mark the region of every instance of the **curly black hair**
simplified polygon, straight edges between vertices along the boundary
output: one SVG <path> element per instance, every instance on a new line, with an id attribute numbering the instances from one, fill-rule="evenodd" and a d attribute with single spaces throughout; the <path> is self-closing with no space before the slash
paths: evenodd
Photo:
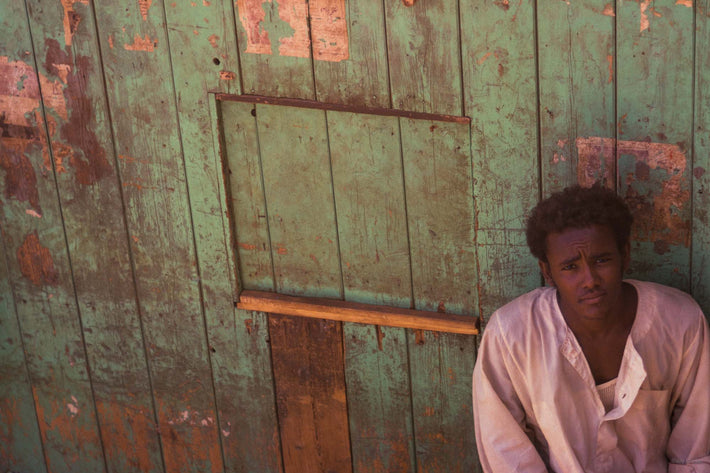
<path id="1" fill-rule="evenodd" d="M 526 225 L 526 237 L 528 246 L 532 254 L 541 261 L 547 262 L 546 251 L 546 239 L 549 234 L 571 229 L 585 228 L 596 224 L 610 227 L 614 233 L 618 248 L 622 252 L 629 241 L 633 218 L 627 204 L 616 193 L 596 182 L 592 187 L 584 187 L 577 185 L 566 188 L 562 191 L 554 193 L 537 204 L 528 217 Z"/>

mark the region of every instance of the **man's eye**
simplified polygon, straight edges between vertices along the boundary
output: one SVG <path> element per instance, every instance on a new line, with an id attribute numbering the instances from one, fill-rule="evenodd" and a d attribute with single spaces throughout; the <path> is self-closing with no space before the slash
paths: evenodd
<path id="1" fill-rule="evenodd" d="M 601 257 L 603 258 L 599 258 L 595 261 L 599 264 L 605 263 L 610 261 L 612 259 L 608 257 Z"/>
<path id="2" fill-rule="evenodd" d="M 561 268 L 564 271 L 568 271 L 573 270 L 577 267 L 576 266 L 575 264 L 568 264 L 570 265 L 566 265 Z"/>

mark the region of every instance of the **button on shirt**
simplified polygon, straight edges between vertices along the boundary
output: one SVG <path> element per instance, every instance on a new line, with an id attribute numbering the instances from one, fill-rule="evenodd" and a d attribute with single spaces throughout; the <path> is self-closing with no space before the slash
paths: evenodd
<path id="1" fill-rule="evenodd" d="M 474 371 L 473 400 L 475 427 L 479 457 L 486 472 L 663 472 L 710 472 L 710 336 L 706 319 L 693 299 L 681 291 L 653 283 L 628 280 L 636 289 L 638 296 L 637 314 L 625 346 L 611 410 L 605 409 L 583 352 L 560 312 L 555 288 L 540 288 L 518 298 L 494 313 L 485 330 Z"/>

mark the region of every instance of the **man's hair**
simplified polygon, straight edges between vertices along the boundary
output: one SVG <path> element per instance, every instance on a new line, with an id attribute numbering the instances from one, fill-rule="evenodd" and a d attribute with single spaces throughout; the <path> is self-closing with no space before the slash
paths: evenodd
<path id="1" fill-rule="evenodd" d="M 546 251 L 546 238 L 551 233 L 556 233 L 571 229 L 587 228 L 593 225 L 601 225 L 609 227 L 614 233 L 618 248 L 621 252 L 629 241 L 632 222 L 632 216 L 628 207 L 622 198 L 600 184 L 597 183 L 587 188 L 577 185 L 566 188 L 562 191 L 554 193 L 537 204 L 528 217 L 526 227 L 526 235 L 527 243 L 533 255 L 540 260 L 547 262 Z"/>

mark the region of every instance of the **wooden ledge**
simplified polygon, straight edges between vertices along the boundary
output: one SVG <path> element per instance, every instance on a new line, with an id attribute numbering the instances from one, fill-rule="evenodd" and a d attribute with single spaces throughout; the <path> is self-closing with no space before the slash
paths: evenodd
<path id="1" fill-rule="evenodd" d="M 241 293 L 237 305 L 239 309 L 303 317 L 315 318 L 375 325 L 474 335 L 479 333 L 477 317 L 417 310 L 405 309 L 387 306 L 350 302 L 321 298 L 288 296 L 269 292 L 246 290 Z"/>

